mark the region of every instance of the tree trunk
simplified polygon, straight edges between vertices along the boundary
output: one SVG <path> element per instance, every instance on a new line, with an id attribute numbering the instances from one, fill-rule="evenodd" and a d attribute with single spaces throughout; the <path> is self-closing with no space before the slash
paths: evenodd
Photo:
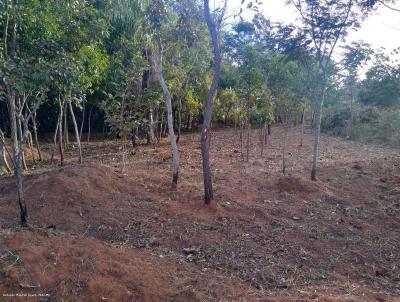
<path id="1" fill-rule="evenodd" d="M 244 157 L 243 152 L 243 123 L 241 123 L 240 126 L 240 143 L 241 155 L 242 161 Z"/>
<path id="2" fill-rule="evenodd" d="M 19 118 L 18 119 L 17 117 L 18 138 L 19 136 L 20 144 L 21 144 L 23 137 L 23 133 L 21 119 Z M 27 166 L 24 152 L 24 148 L 22 148 L 21 153 L 21 159 L 24 172 L 28 170 Z M 20 99 L 18 98 L 17 97 L 20 109 L 18 110 L 22 110 L 21 105 Z"/>
<path id="3" fill-rule="evenodd" d="M 246 162 L 249 162 L 250 144 L 250 138 L 251 124 L 250 107 L 250 101 L 248 96 L 247 101 L 247 143 L 246 158 Z"/>
<path id="4" fill-rule="evenodd" d="M 162 111 L 161 111 L 160 115 L 161 115 L 160 127 L 159 132 L 159 141 L 161 141 L 163 134 L 164 128 L 163 130 L 164 119 L 164 115 Z"/>
<path id="5" fill-rule="evenodd" d="M 264 139 L 263 137 L 264 141 L 264 144 L 267 145 L 268 143 L 268 133 L 267 126 L 267 122 L 265 122 L 264 127 Z"/>
<path id="6" fill-rule="evenodd" d="M 7 156 L 7 147 L 6 145 L 4 133 L 3 133 L 0 128 L 0 143 L 1 151 L 3 159 L 3 162 L 6 170 L 9 175 L 10 173 L 11 175 L 12 171 L 8 163 Z"/>
<path id="7" fill-rule="evenodd" d="M 67 150 L 69 143 L 69 135 L 68 118 L 68 110 L 67 106 L 68 106 L 67 102 L 64 101 L 64 107 L 65 105 L 64 112 L 64 137 L 65 135 L 64 141 L 65 147 Z"/>
<path id="8" fill-rule="evenodd" d="M 350 122 L 349 133 L 349 137 L 352 138 L 353 136 L 353 127 L 354 111 L 353 107 L 354 101 L 354 87 L 352 87 L 351 90 L 351 95 L 350 112 Z"/>
<path id="9" fill-rule="evenodd" d="M 263 157 L 264 153 L 264 141 L 265 143 L 264 134 L 264 130 L 265 130 L 262 126 L 260 129 L 260 134 L 261 150 L 261 157 Z"/>
<path id="10" fill-rule="evenodd" d="M 29 132 L 28 135 L 28 141 L 27 139 L 28 146 L 30 150 L 32 157 L 33 164 L 36 165 L 36 160 L 33 148 L 33 140 L 31 132 Z"/>
<path id="11" fill-rule="evenodd" d="M 19 142 L 18 137 L 18 132 L 15 100 L 15 96 L 8 93 L 7 98 L 9 110 L 11 131 L 12 147 L 13 152 L 14 170 L 16 181 L 18 196 L 18 200 L 20 209 L 20 213 L 21 225 L 25 226 L 27 223 L 28 214 L 25 202 L 23 189 L 22 158 L 23 136 Z"/>
<path id="12" fill-rule="evenodd" d="M 154 124 L 153 109 L 151 108 L 150 107 L 149 114 L 149 121 L 148 128 L 147 143 L 151 145 L 154 145 L 155 143 Z"/>
<path id="13" fill-rule="evenodd" d="M 179 172 L 179 157 L 177 145 L 174 130 L 172 110 L 172 102 L 170 93 L 166 84 L 163 76 L 162 61 L 162 48 L 161 39 L 159 39 L 158 44 L 158 48 L 155 53 L 152 57 L 156 70 L 157 77 L 162 89 L 165 103 L 167 110 L 167 116 L 169 136 L 172 149 L 173 157 L 173 172 L 172 183 L 175 188 L 178 184 Z"/>
<path id="14" fill-rule="evenodd" d="M 58 130 L 59 139 L 58 143 L 60 156 L 60 165 L 63 166 L 64 164 L 64 159 L 63 140 L 63 136 L 62 127 L 63 115 L 64 105 L 60 98 L 59 97 L 59 102 L 60 114 Z"/>
<path id="15" fill-rule="evenodd" d="M 82 136 L 84 123 L 85 117 L 85 111 L 86 105 L 84 101 L 83 103 L 82 118 L 81 122 L 79 136 L 81 142 L 82 140 Z"/>
<path id="16" fill-rule="evenodd" d="M 181 133 L 182 122 L 181 111 L 181 102 L 182 102 L 181 98 L 179 98 L 178 109 L 178 132 L 177 139 L 176 141 L 178 145 L 180 139 Z"/>
<path id="17" fill-rule="evenodd" d="M 33 115 L 32 119 L 33 125 L 34 138 L 36 147 L 38 153 L 39 159 L 39 161 L 43 161 L 42 156 L 38 139 L 37 127 L 36 120 L 36 112 L 34 112 Z"/>
<path id="18" fill-rule="evenodd" d="M 317 180 L 316 175 L 317 177 L 317 163 L 319 155 L 319 151 L 320 133 L 321 127 L 322 113 L 323 105 L 325 97 L 325 88 L 323 88 L 322 95 L 320 102 L 319 102 L 315 118 L 314 142 L 313 148 L 312 167 L 311 176 L 311 180 L 315 181 Z"/>
<path id="19" fill-rule="evenodd" d="M 78 149 L 79 163 L 82 164 L 83 162 L 82 151 L 81 147 L 80 136 L 77 123 L 75 117 L 74 110 L 73 112 L 72 102 L 70 101 L 68 101 L 68 105 L 70 110 L 71 115 L 73 124 L 74 126 L 76 140 Z"/>
<path id="20" fill-rule="evenodd" d="M 214 75 L 212 84 L 210 88 L 206 105 L 200 141 L 201 145 L 202 161 L 204 185 L 204 200 L 206 204 L 211 204 L 213 198 L 212 177 L 210 168 L 208 140 L 209 136 L 209 128 L 212 117 L 213 109 L 213 105 L 221 74 L 221 56 L 216 25 L 212 19 L 209 7 L 209 0 L 204 0 L 204 15 L 210 34 L 212 42 L 214 59 Z"/>
<path id="21" fill-rule="evenodd" d="M 58 147 L 57 146 L 57 138 L 59 129 L 60 121 L 59 123 L 60 117 L 60 113 L 59 113 L 57 121 L 56 127 L 53 138 L 54 145 L 54 149 L 51 156 L 51 164 L 53 164 L 54 156 Z"/>
<path id="22" fill-rule="evenodd" d="M 4 56 L 5 62 L 8 58 L 8 47 L 7 43 L 8 31 L 9 20 L 8 9 L 8 0 L 5 0 L 4 3 L 5 9 L 6 9 L 4 25 L 3 26 L 3 44 Z"/>
<path id="23" fill-rule="evenodd" d="M 305 109 L 303 109 L 301 120 L 301 133 L 300 142 L 300 146 L 303 146 L 304 129 L 305 119 Z"/>
<path id="24" fill-rule="evenodd" d="M 282 152 L 282 171 L 283 175 L 286 175 L 286 152 L 287 134 L 287 125 L 284 125 L 284 138 Z"/>
<path id="25" fill-rule="evenodd" d="M 191 114 L 189 111 L 187 118 L 187 123 L 186 128 L 189 132 L 191 129 Z"/>
<path id="26" fill-rule="evenodd" d="M 93 109 L 93 105 L 90 109 L 88 119 L 88 129 L 87 142 L 89 145 L 91 133 L 91 118 Z"/>

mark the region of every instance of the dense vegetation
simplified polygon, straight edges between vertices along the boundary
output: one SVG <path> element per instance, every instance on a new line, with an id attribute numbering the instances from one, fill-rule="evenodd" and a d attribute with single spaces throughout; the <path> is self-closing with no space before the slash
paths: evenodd
<path id="1" fill-rule="evenodd" d="M 271 124 L 278 123 L 288 126 L 310 122 L 315 129 L 312 178 L 316 181 L 316 173 L 320 130 L 352 139 L 398 144 L 400 92 L 400 66 L 382 51 L 373 50 L 369 45 L 361 41 L 344 47 L 342 61 L 333 60 L 339 48 L 338 43 L 351 30 L 360 26 L 360 21 L 371 13 L 383 1 L 290 1 L 299 12 L 303 23 L 298 27 L 271 23 L 258 10 L 258 1 L 242 1 L 242 8 L 231 17 L 227 11 L 227 4 L 210 12 L 208 1 L 187 0 L 183 1 L 96 0 L 40 1 L 24 1 L 2 0 L 0 4 L 0 122 L 0 140 L 4 171 L 11 174 L 14 167 L 19 193 L 22 224 L 27 223 L 22 186 L 22 168 L 27 169 L 24 159 L 24 148 L 36 148 L 41 161 L 39 137 L 51 139 L 55 144 L 51 161 L 63 165 L 64 151 L 69 141 L 69 132 L 74 133 L 80 164 L 83 160 L 80 140 L 89 140 L 92 132 L 119 137 L 124 151 L 130 143 L 134 148 L 142 143 L 154 144 L 168 134 L 173 152 L 173 184 L 177 186 L 179 177 L 179 156 L 177 146 L 181 132 L 202 128 L 201 140 L 206 204 L 212 201 L 212 183 L 209 167 L 208 143 L 211 136 L 210 124 L 232 126 L 239 128 L 243 159 L 249 160 L 250 128 L 260 128 L 260 141 L 267 142 Z M 241 14 L 243 10 L 251 10 L 255 17 L 251 22 L 243 20 Z M 12 152 L 4 148 L 11 137 Z M 364 77 L 360 76 L 365 66 L 370 66 Z"/>

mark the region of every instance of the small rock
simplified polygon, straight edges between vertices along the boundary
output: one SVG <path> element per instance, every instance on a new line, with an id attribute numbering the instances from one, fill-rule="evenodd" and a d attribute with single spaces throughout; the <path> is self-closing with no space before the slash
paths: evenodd
<path id="1" fill-rule="evenodd" d="M 303 218 L 295 215 L 290 218 L 295 221 L 299 221 L 303 219 Z"/>

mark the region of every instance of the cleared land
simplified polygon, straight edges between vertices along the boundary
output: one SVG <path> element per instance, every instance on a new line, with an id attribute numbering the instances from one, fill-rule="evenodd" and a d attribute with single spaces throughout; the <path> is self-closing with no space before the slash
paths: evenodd
<path id="1" fill-rule="evenodd" d="M 71 159 L 72 149 L 66 167 L 61 168 L 44 164 L 25 178 L 27 204 L 30 211 L 30 226 L 27 230 L 18 228 L 18 210 L 13 177 L 0 178 L 0 294 L 48 294 L 35 300 L 53 301 L 163 301 L 400 301 L 400 157 L 398 151 L 360 144 L 326 136 L 322 138 L 318 183 L 308 181 L 312 139 L 308 128 L 303 147 L 299 147 L 299 128 L 289 130 L 286 154 L 287 176 L 282 175 L 282 147 L 283 129 L 275 126 L 262 158 L 257 129 L 253 131 L 250 163 L 243 161 L 240 154 L 239 136 L 233 129 L 213 132 L 211 146 L 216 203 L 211 208 L 203 206 L 201 160 L 197 134 L 184 134 L 179 144 L 181 163 L 181 180 L 178 190 L 171 190 L 171 151 L 166 137 L 158 147 L 143 146 L 129 152 L 125 172 L 121 173 L 120 144 L 114 141 L 94 142 L 84 148 L 85 166 L 74 165 Z M 5 301 L 26 300 L 26 297 L 1 297 Z"/>

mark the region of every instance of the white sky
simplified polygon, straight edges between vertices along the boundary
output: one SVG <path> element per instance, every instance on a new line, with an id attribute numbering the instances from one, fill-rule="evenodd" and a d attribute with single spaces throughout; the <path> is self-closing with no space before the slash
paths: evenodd
<path id="1" fill-rule="evenodd" d="M 375 50 L 383 46 L 387 51 L 387 53 L 396 48 L 400 47 L 400 13 L 389 9 L 381 5 L 377 11 L 367 19 L 363 23 L 360 29 L 356 32 L 354 31 L 349 34 L 346 40 L 346 43 L 353 41 L 362 40 L 372 45 Z M 297 12 L 292 5 L 286 5 L 286 0 L 260 0 L 264 3 L 259 7 L 261 12 L 272 21 L 279 21 L 287 24 L 290 23 L 294 23 L 299 16 Z M 230 11 L 240 7 L 241 0 L 227 0 Z M 397 0 L 392 6 L 400 9 L 400 0 Z M 250 18 L 251 14 L 247 12 L 243 14 L 245 18 Z"/>

